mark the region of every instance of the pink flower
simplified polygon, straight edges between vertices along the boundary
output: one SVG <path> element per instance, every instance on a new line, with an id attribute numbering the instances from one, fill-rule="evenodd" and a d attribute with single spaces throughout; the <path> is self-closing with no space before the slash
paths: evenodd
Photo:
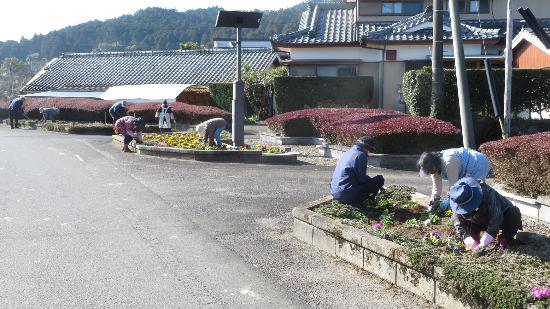
<path id="1" fill-rule="evenodd" d="M 544 300 L 550 297 L 550 289 L 543 289 L 536 287 L 534 287 L 530 289 L 534 296 L 535 300 Z"/>
<path id="2" fill-rule="evenodd" d="M 381 222 L 376 222 L 372 224 L 372 227 L 377 230 L 378 230 L 382 229 L 383 225 L 383 223 Z"/>

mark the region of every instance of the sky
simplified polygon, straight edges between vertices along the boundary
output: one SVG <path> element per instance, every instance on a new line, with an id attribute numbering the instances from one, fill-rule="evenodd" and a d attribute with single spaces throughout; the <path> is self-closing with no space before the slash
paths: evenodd
<path id="1" fill-rule="evenodd" d="M 1 5 L 3 14 L 0 20 L 0 41 L 13 40 L 17 41 L 22 37 L 29 39 L 35 34 L 45 34 L 51 31 L 93 20 L 103 20 L 120 16 L 126 14 L 132 14 L 138 10 L 150 7 L 160 7 L 185 11 L 190 9 L 205 8 L 215 6 L 221 7 L 227 10 L 275 10 L 292 6 L 305 0 L 155 0 L 49 0 L 3 0 Z"/>

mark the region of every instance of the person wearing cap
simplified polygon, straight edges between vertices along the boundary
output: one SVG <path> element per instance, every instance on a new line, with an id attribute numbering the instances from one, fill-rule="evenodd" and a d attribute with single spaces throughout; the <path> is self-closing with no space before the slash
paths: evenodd
<path id="1" fill-rule="evenodd" d="M 11 129 L 18 128 L 19 128 L 19 119 L 23 114 L 23 105 L 25 101 L 25 97 L 19 96 L 11 100 L 8 107 L 9 113 L 9 117 Z"/>
<path id="2" fill-rule="evenodd" d="M 113 104 L 109 110 L 109 113 L 113 120 L 113 123 L 117 123 L 115 122 L 126 115 L 128 110 L 127 104 L 125 100 L 122 101 L 116 102 L 117 103 Z"/>
<path id="3" fill-rule="evenodd" d="M 358 139 L 355 145 L 343 154 L 339 160 L 334 171 L 330 185 L 330 193 L 335 199 L 343 203 L 355 206 L 359 206 L 364 200 L 369 198 L 373 199 L 384 184 L 384 177 L 380 175 L 373 177 L 369 177 L 366 172 L 367 167 L 368 153 L 376 150 L 375 146 L 375 142 L 373 138 L 364 136 Z"/>
<path id="4" fill-rule="evenodd" d="M 479 181 L 471 177 L 467 177 L 459 180 L 449 189 L 449 199 L 451 208 L 454 214 L 451 219 L 458 233 L 462 238 L 467 249 L 477 251 L 487 247 L 496 239 L 498 248 L 504 249 L 522 227 L 521 213 L 518 207 L 514 206 L 511 202 L 485 183 L 479 183 Z M 484 232 L 483 236 L 479 236 L 483 230 Z"/>
<path id="5" fill-rule="evenodd" d="M 483 154 L 477 151 L 466 148 L 454 148 L 436 152 L 423 152 L 416 164 L 421 176 L 430 175 L 432 180 L 432 192 L 430 200 L 430 208 L 441 199 L 442 193 L 442 179 L 448 180 L 450 187 L 460 179 L 466 177 L 472 177 L 477 180 L 485 180 L 491 169 L 491 164 L 488 158 Z M 444 208 L 448 206 L 448 200 L 444 200 L 441 204 Z"/>
<path id="6" fill-rule="evenodd" d="M 175 121 L 174 114 L 171 107 L 168 104 L 166 100 L 164 100 L 161 105 L 157 110 L 155 114 L 155 119 L 156 117 L 159 121 L 159 131 L 162 132 L 164 128 L 165 129 L 169 132 L 173 131 L 172 130 L 172 121 Z"/>
<path id="7" fill-rule="evenodd" d="M 203 142 L 208 144 L 210 146 L 214 146 L 214 140 L 217 147 L 222 145 L 221 139 L 221 135 L 222 131 L 226 128 L 227 124 L 226 120 L 222 118 L 215 118 L 207 120 L 201 123 L 196 126 L 196 130 L 203 138 Z"/>
<path id="8" fill-rule="evenodd" d="M 115 126 L 115 133 L 124 136 L 124 145 L 122 151 L 127 152 L 131 152 L 129 145 L 134 138 L 138 144 L 142 143 L 143 137 L 143 132 L 145 128 L 145 122 L 143 118 L 139 117 L 128 116 L 124 116 L 116 121 Z"/>

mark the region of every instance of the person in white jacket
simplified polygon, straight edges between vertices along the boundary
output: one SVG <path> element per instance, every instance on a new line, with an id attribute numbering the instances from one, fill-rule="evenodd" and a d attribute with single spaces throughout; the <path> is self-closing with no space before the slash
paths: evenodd
<path id="1" fill-rule="evenodd" d="M 166 100 L 164 100 L 161 105 L 157 110 L 154 118 L 158 118 L 159 122 L 159 131 L 162 132 L 164 128 L 166 131 L 171 132 L 172 130 L 172 122 L 175 122 L 175 118 L 172 109 L 168 104 Z"/>

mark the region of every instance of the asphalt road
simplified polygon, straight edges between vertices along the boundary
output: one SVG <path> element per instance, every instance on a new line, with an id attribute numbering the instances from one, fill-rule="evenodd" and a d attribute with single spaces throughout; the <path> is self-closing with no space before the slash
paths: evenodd
<path id="1" fill-rule="evenodd" d="M 105 137 L 74 136 L 36 131 L 13 130 L 0 125 L 0 308 L 359 308 L 427 308 L 428 303 L 293 238 L 291 208 L 327 194 L 331 168 L 314 166 L 278 166 L 243 164 L 218 164 L 156 158 L 123 153 Z M 383 173 L 387 183 L 411 183 L 425 193 L 429 190 L 428 179 L 420 179 L 414 173 L 372 169 L 369 174 Z"/>

